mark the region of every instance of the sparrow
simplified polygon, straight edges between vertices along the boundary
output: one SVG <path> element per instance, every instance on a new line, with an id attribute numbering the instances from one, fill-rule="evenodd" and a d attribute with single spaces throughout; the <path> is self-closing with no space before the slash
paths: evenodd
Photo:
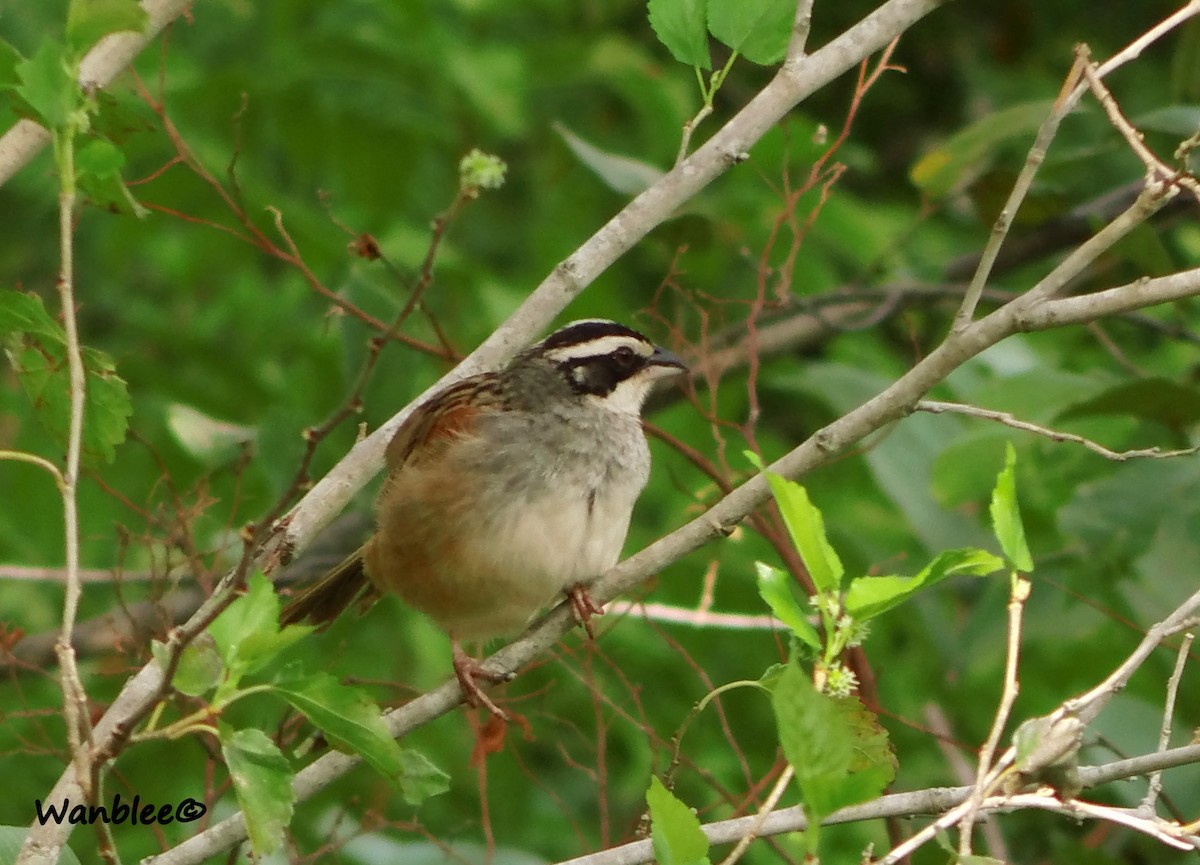
<path id="1" fill-rule="evenodd" d="M 462 649 L 462 642 L 513 635 L 563 592 L 590 634 L 590 614 L 602 612 L 587 595 L 587 586 L 616 563 L 624 544 L 634 504 L 648 480 L 651 456 L 641 424 L 641 407 L 656 381 L 686 372 L 684 361 L 635 330 L 607 319 L 573 321 L 515 356 L 505 368 L 472 376 L 446 387 L 417 408 L 397 430 L 386 449 L 387 476 L 375 504 L 377 531 L 362 547 L 285 607 L 280 622 L 326 624 L 351 605 L 365 607 L 389 591 L 432 619 L 451 638 L 454 670 L 469 702 L 507 717 L 482 691 L 478 679 L 496 680 Z"/>

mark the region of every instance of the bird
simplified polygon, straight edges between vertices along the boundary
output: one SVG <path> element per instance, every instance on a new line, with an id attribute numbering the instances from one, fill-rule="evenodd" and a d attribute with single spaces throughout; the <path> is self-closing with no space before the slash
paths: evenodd
<path id="1" fill-rule="evenodd" d="M 462 641 L 482 641 L 519 632 L 539 611 L 563 593 L 590 634 L 590 615 L 601 612 L 587 593 L 587 586 L 617 562 L 625 541 L 634 504 L 649 479 L 651 459 L 641 420 L 642 407 L 655 382 L 688 371 L 682 359 L 631 328 L 605 318 L 570 322 L 516 355 L 504 368 L 467 377 L 435 393 L 401 424 L 386 447 L 387 475 L 375 504 L 376 530 L 363 546 L 282 609 L 281 624 L 306 622 L 324 627 L 350 605 L 364 609 L 389 591 L 433 620 L 451 639 L 454 671 L 470 704 L 483 706 L 497 717 L 508 718 L 483 691 L 478 680 L 499 680 L 462 649 Z"/>

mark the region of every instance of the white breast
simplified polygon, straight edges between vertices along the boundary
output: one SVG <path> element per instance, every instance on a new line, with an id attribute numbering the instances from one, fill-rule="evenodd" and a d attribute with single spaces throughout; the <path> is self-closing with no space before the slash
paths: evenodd
<path id="1" fill-rule="evenodd" d="M 392 496 L 402 504 L 380 513 L 380 521 L 424 548 L 447 551 L 428 563 L 431 590 L 394 578 L 391 587 L 459 639 L 478 639 L 517 633 L 537 612 L 560 598 L 563 590 L 577 583 L 589 583 L 616 563 L 622 551 L 634 503 L 648 479 L 650 454 L 636 416 L 618 415 L 588 406 L 566 413 L 508 413 L 486 419 L 488 434 L 457 439 L 435 474 L 408 466 L 395 480 L 397 487 L 414 486 L 411 495 Z M 423 488 L 431 484 L 446 489 L 467 478 L 475 479 L 466 498 L 439 508 L 439 519 L 429 523 L 428 513 L 403 511 L 404 499 L 421 503 L 438 494 Z M 417 525 L 423 526 L 421 539 L 411 534 Z"/>

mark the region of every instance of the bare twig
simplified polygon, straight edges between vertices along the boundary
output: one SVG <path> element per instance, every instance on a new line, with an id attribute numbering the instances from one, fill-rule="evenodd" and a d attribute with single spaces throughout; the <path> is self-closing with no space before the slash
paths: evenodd
<path id="1" fill-rule="evenodd" d="M 1171 615 L 1151 627 L 1128 658 L 1102 682 L 1087 692 L 1065 703 L 1061 710 L 1062 714 L 1073 715 L 1086 724 L 1095 718 L 1112 697 L 1124 688 L 1134 673 L 1162 641 L 1177 633 L 1194 625 L 1195 615 L 1200 609 L 1200 591 L 1197 591 L 1176 608 Z"/>
<path id="2" fill-rule="evenodd" d="M 1160 459 L 1190 456 L 1200 452 L 1200 446 L 1191 448 L 1165 451 L 1157 447 L 1119 451 L 1114 451 L 1082 436 L 1052 429 L 1019 419 L 1009 412 L 992 410 L 966 404 L 929 400 L 920 400 L 914 410 L 933 414 L 954 413 L 995 421 L 1015 429 L 1035 434 L 1056 442 L 1069 442 L 1078 444 L 1106 459 L 1121 462 L 1136 459 Z"/>
<path id="3" fill-rule="evenodd" d="M 956 779 L 964 785 L 973 786 L 976 780 L 976 772 L 953 741 L 954 733 L 949 724 L 949 720 L 939 704 L 930 703 L 926 705 L 923 712 L 926 725 L 936 738 L 936 743 Z M 984 821 L 979 828 L 985 839 L 989 855 L 1001 861 L 1008 861 L 1009 857 L 1006 842 L 998 824 L 994 821 Z"/>
<path id="4" fill-rule="evenodd" d="M 1179 685 L 1182 679 L 1185 666 L 1194 638 L 1193 634 L 1185 634 L 1177 653 L 1174 669 L 1169 679 L 1158 746 L 1158 751 L 1165 751 L 1169 744 L 1172 730 L 1175 706 Z M 1162 770 L 1156 770 L 1151 775 L 1147 793 L 1139 807 L 1139 813 L 1146 815 L 1153 814 L 1157 799 L 1162 790 Z"/>
<path id="5" fill-rule="evenodd" d="M 1064 802 L 1054 796 L 1043 793 L 1032 793 L 997 798 L 997 812 L 1029 808 L 1051 811 L 1075 819 L 1087 819 L 1100 820 L 1124 826 L 1147 835 L 1166 845 L 1185 851 L 1200 850 L 1200 840 L 1174 824 L 1152 816 L 1144 816 L 1135 811 L 1074 799 Z"/>
<path id="6" fill-rule="evenodd" d="M 1016 213 L 1042 163 L 1061 122 L 1077 105 L 1087 86 L 1079 81 L 1088 66 L 1085 56 L 1077 56 L 1049 115 L 1040 127 L 1008 199 L 1001 211 L 964 298 L 954 325 L 957 330 L 965 327 L 973 318 L 978 301 Z M 1194 0 L 1137 38 L 1102 64 L 1089 70 L 1096 82 L 1115 69 L 1138 56 L 1146 47 L 1200 12 L 1200 2 Z"/>
<path id="7" fill-rule="evenodd" d="M 96 789 L 93 776 L 92 733 L 87 707 L 87 696 L 77 667 L 72 637 L 82 590 L 78 572 L 80 531 L 77 491 L 81 461 L 86 390 L 86 377 L 78 331 L 74 290 L 74 264 L 73 223 L 76 191 L 73 128 L 57 131 L 56 148 L 60 171 L 59 222 L 60 270 L 58 277 L 58 290 L 65 335 L 65 346 L 69 375 L 69 424 L 66 457 L 60 488 L 64 519 L 65 593 L 60 634 L 56 646 L 64 703 L 63 710 L 72 762 L 86 797 L 90 798 Z"/>
<path id="8" fill-rule="evenodd" d="M 1156 25 L 1137 37 L 1127 46 L 1113 55 L 1096 69 L 1097 75 L 1102 78 L 1121 66 L 1138 58 L 1145 49 L 1162 37 L 1184 23 L 1190 18 L 1200 13 L 1200 0 L 1192 0 Z"/>
<path id="9" fill-rule="evenodd" d="M 57 487 L 61 491 L 65 482 L 63 474 L 59 467 L 49 460 L 38 455 L 26 452 L 3 449 L 0 453 L 0 460 L 6 461 L 21 462 L 37 466 L 51 475 Z"/>
<path id="10" fill-rule="evenodd" d="M 787 61 L 799 61 L 807 56 L 806 50 L 808 37 L 811 31 L 813 0 L 799 0 L 794 20 L 792 35 L 786 53 Z"/>
<path id="11" fill-rule="evenodd" d="M 66 568 L 8 565 L 0 565 L 0 580 L 59 583 L 65 583 L 67 579 Z M 150 571 L 122 573 L 118 579 L 113 569 L 79 568 L 76 572 L 76 576 L 80 583 L 112 583 L 118 581 L 147 581 L 159 578 Z"/>
<path id="12" fill-rule="evenodd" d="M 1131 149 L 1143 163 L 1149 175 L 1157 175 L 1160 180 L 1180 184 L 1200 199 L 1200 185 L 1195 178 L 1164 163 L 1146 144 L 1142 135 L 1123 115 L 1115 99 L 1101 79 L 1096 65 L 1090 61 L 1089 51 L 1086 45 L 1079 45 L 1076 50 L 1077 62 L 1082 64 L 1082 71 L 1088 85 L 1105 111 L 1111 123 L 1123 136 Z"/>
<path id="13" fill-rule="evenodd" d="M 1041 300 L 1018 311 L 1020 329 L 1030 331 L 1051 329 L 1068 324 L 1083 324 L 1105 317 L 1193 296 L 1200 292 L 1200 268 L 1153 278 L 1140 278 L 1124 285 L 1079 296 Z"/>
<path id="14" fill-rule="evenodd" d="M 988 736 L 980 752 L 975 782 L 960 827 L 959 856 L 964 857 L 971 853 L 974 821 L 984 800 L 992 791 L 990 787 L 996 783 L 1005 760 L 992 763 L 1019 690 L 1018 669 L 1020 645 L 1022 613 L 1031 589 L 1031 583 L 1014 572 L 1012 576 L 1008 614 L 1006 660 L 1001 698 Z"/>
<path id="15" fill-rule="evenodd" d="M 787 630 L 774 617 L 767 615 L 728 613 L 672 606 L 667 604 L 617 600 L 606 605 L 606 611 L 614 615 L 633 614 L 655 622 L 682 625 L 696 628 L 734 630 Z"/>
<path id="16" fill-rule="evenodd" d="M 1051 142 L 1056 135 L 1061 122 L 1073 109 L 1078 99 L 1076 84 L 1080 74 L 1078 59 L 1069 72 L 1050 113 L 1040 126 L 1032 146 L 1005 203 L 996 220 L 975 272 L 964 296 L 954 324 L 956 331 L 967 327 L 973 319 L 979 300 L 1017 212 L 1045 158 Z"/>
<path id="17" fill-rule="evenodd" d="M 763 825 L 783 794 L 794 775 L 794 768 L 788 764 L 783 770 L 757 814 L 749 829 L 739 840 L 732 851 L 726 857 L 720 865 L 735 865 L 741 858 L 754 840 L 758 837 Z"/>

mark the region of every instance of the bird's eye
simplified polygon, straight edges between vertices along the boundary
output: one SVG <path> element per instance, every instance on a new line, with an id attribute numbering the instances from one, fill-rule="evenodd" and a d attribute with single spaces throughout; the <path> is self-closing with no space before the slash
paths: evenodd
<path id="1" fill-rule="evenodd" d="M 636 354 L 632 349 L 627 346 L 623 346 L 613 351 L 612 356 L 618 366 L 624 369 L 629 369 L 634 365 L 637 358 Z"/>

